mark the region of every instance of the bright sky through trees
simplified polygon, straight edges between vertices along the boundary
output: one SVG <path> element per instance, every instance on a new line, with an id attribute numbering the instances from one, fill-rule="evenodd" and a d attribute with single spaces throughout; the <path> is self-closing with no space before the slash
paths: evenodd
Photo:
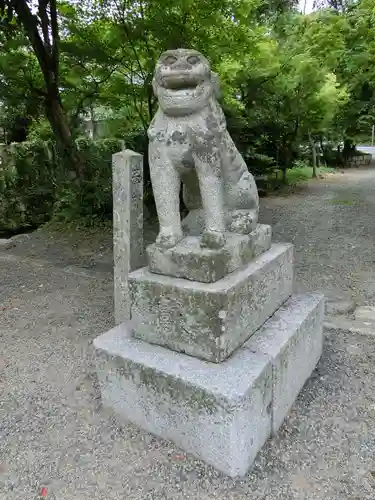
<path id="1" fill-rule="evenodd" d="M 315 0 L 300 0 L 299 5 L 300 5 L 300 9 L 303 13 L 304 9 L 306 9 L 305 11 L 306 13 L 310 13 L 313 9 L 313 1 Z M 305 6 L 306 4 L 306 8 Z"/>

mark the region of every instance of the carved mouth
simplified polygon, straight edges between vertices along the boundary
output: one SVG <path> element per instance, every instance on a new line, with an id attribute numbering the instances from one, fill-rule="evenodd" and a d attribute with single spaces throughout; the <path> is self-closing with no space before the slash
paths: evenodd
<path id="1" fill-rule="evenodd" d="M 196 88 L 198 84 L 193 82 L 188 82 L 184 81 L 180 80 L 182 81 L 169 82 L 165 85 L 163 86 L 167 89 L 172 90 L 183 90 L 194 89 Z"/>
<path id="2" fill-rule="evenodd" d="M 166 89 L 173 91 L 189 90 L 193 90 L 197 88 L 201 82 L 196 78 L 190 76 L 184 75 L 167 75 L 162 80 L 162 86 Z"/>

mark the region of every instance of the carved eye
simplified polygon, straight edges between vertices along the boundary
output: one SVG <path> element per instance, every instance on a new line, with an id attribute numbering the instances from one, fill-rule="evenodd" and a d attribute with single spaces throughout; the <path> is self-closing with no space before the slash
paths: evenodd
<path id="1" fill-rule="evenodd" d="M 174 64 L 177 60 L 178 59 L 174 56 L 170 55 L 166 57 L 163 62 L 165 63 L 163 64 L 170 65 Z"/>
<path id="2" fill-rule="evenodd" d="M 187 59 L 190 64 L 193 65 L 197 64 L 200 60 L 198 56 L 194 55 L 193 56 L 189 56 Z"/>

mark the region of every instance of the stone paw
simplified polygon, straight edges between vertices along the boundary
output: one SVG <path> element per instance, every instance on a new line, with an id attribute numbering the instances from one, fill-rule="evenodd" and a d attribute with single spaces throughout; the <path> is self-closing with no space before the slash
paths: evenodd
<path id="1" fill-rule="evenodd" d="M 226 241 L 224 233 L 216 231 L 205 231 L 202 235 L 200 245 L 203 248 L 215 249 L 219 249 L 223 247 L 225 245 Z"/>
<path id="2" fill-rule="evenodd" d="M 178 231 L 178 232 L 168 229 L 162 229 L 159 233 L 155 242 L 157 246 L 165 248 L 171 248 L 175 246 L 183 239 L 183 235 L 182 231 Z"/>
<path id="3" fill-rule="evenodd" d="M 239 234 L 243 234 L 245 235 L 251 233 L 254 229 L 254 223 L 253 218 L 251 212 L 247 211 L 239 211 L 233 213 L 231 222 L 229 226 L 229 231 Z"/>

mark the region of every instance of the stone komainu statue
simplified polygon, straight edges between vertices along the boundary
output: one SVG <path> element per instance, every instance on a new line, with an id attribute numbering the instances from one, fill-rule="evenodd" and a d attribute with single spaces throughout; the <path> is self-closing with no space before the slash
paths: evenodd
<path id="1" fill-rule="evenodd" d="M 203 220 L 201 246 L 211 248 L 220 248 L 225 244 L 225 231 L 246 234 L 250 233 L 258 223 L 259 201 L 257 189 L 254 179 L 228 133 L 225 118 L 217 99 L 219 92 L 219 80 L 217 75 L 212 72 L 208 60 L 197 51 L 184 49 L 166 51 L 157 62 L 153 83 L 154 92 L 158 99 L 159 108 L 148 130 L 150 172 L 160 227 L 156 243 L 167 248 L 175 246 L 183 237 L 179 205 L 179 197 L 181 182 L 183 183 L 183 197 L 189 213 L 184 223 L 189 229 Z"/>

